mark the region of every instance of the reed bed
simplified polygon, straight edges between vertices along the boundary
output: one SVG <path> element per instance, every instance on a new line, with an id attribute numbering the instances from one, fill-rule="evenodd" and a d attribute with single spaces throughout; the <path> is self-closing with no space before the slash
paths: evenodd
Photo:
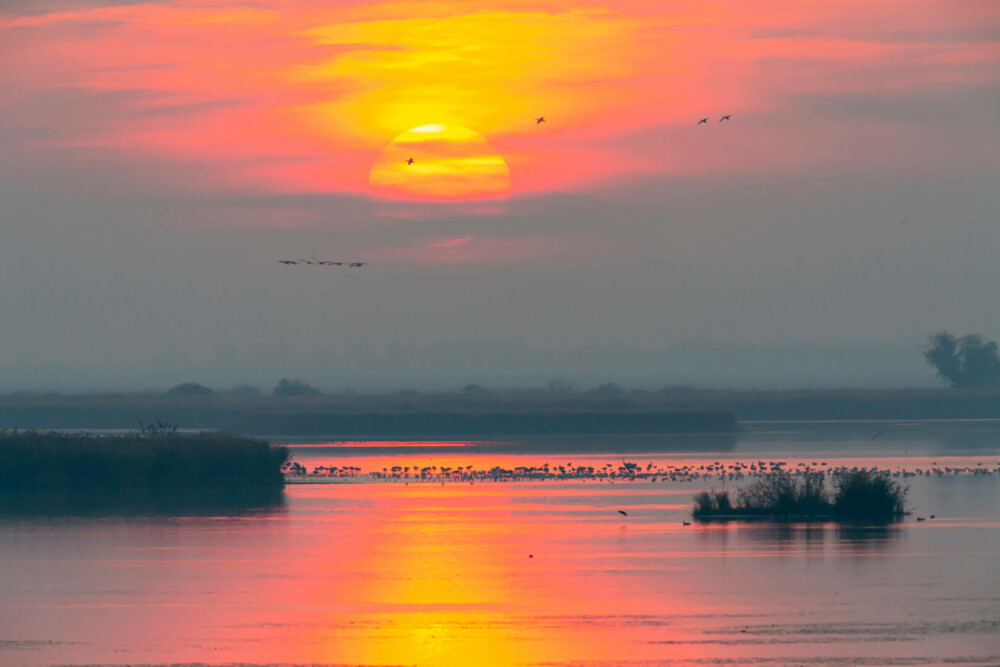
<path id="1" fill-rule="evenodd" d="M 285 446 L 273 446 L 262 440 L 212 432 L 180 433 L 170 429 L 147 428 L 141 431 L 110 435 L 48 431 L 0 431 L 0 491 L 9 494 L 20 491 L 71 490 L 187 489 L 205 487 L 282 488 L 284 479 L 280 469 L 289 456 Z"/>

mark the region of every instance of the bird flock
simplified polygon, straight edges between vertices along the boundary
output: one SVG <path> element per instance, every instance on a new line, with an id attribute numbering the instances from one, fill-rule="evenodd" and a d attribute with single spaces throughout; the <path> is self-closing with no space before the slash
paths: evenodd
<path id="1" fill-rule="evenodd" d="M 279 263 L 288 266 L 345 266 L 351 268 L 358 268 L 367 265 L 367 262 L 346 262 L 324 261 L 312 259 L 314 260 L 279 260 Z M 540 116 L 534 119 L 535 125 L 539 125 L 547 122 L 545 116 Z M 731 115 L 727 114 L 720 117 L 718 121 L 720 123 L 731 120 Z M 409 157 L 405 163 L 408 166 L 413 166 L 416 162 L 415 158 Z M 707 124 L 710 118 L 706 117 L 698 121 L 697 125 Z"/>
<path id="2" fill-rule="evenodd" d="M 726 114 L 719 118 L 718 122 L 720 123 L 731 120 L 731 114 Z M 704 117 L 697 122 L 697 125 L 707 124 L 709 121 L 709 117 Z"/>
<path id="3" fill-rule="evenodd" d="M 361 262 L 357 261 L 353 262 L 335 261 L 311 259 L 307 260 L 278 260 L 278 263 L 290 266 L 305 266 L 309 265 L 316 266 L 335 266 L 351 268 L 359 268 L 367 265 L 369 262 Z"/>
<path id="4" fill-rule="evenodd" d="M 288 462 L 283 470 L 291 482 L 356 481 L 421 482 L 517 482 L 550 481 L 681 483 L 708 481 L 733 482 L 786 475 L 801 477 L 822 474 L 837 477 L 863 470 L 895 478 L 957 476 L 961 475 L 984 476 L 1000 475 L 1000 461 L 993 466 L 979 462 L 974 465 L 960 466 L 931 465 L 912 469 L 900 466 L 895 468 L 838 465 L 831 465 L 826 462 L 801 462 L 791 465 L 784 461 L 755 460 L 726 463 L 716 461 L 699 465 L 656 465 L 651 462 L 644 467 L 637 463 L 623 460 L 620 466 L 610 463 L 600 467 L 573 464 L 504 467 L 497 466 L 487 469 L 477 469 L 472 466 L 394 466 L 365 472 L 358 466 L 317 466 L 310 470 L 298 462 Z"/>

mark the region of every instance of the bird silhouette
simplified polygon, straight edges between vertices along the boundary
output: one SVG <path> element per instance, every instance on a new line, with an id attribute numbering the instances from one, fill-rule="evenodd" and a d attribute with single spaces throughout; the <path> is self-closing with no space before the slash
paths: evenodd
<path id="1" fill-rule="evenodd" d="M 411 157 L 407 160 L 407 164 L 410 165 L 411 165 L 414 163 L 414 159 Z"/>
<path id="2" fill-rule="evenodd" d="M 730 115 L 727 114 L 727 115 L 722 116 L 719 120 L 720 123 L 727 120 L 731 120 Z"/>
<path id="3" fill-rule="evenodd" d="M 624 516 L 628 516 L 627 512 L 626 512 L 622 510 L 618 510 L 618 513 Z"/>
<path id="4" fill-rule="evenodd" d="M 540 117 L 536 118 L 536 125 L 539 124 L 546 122 L 546 120 L 544 116 L 542 117 Z"/>
<path id="5" fill-rule="evenodd" d="M 884 432 L 884 430 L 881 430 L 875 434 L 872 438 L 872 440 L 878 439 Z"/>
<path id="6" fill-rule="evenodd" d="M 691 525 L 690 522 L 686 521 L 682 521 L 682 525 L 685 526 L 689 526 Z"/>
<path id="7" fill-rule="evenodd" d="M 351 268 L 356 268 L 365 266 L 368 262 L 352 262 L 347 265 Z"/>
<path id="8" fill-rule="evenodd" d="M 279 260 L 279 263 L 287 265 L 297 265 L 298 263 L 297 261 L 293 260 Z"/>
<path id="9" fill-rule="evenodd" d="M 708 118 L 706 117 L 705 117 L 698 122 L 697 125 L 705 124 L 708 122 Z"/>

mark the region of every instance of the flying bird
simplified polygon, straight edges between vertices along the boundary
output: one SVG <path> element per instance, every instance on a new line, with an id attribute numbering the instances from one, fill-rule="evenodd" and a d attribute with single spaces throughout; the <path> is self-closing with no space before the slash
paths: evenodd
<path id="1" fill-rule="evenodd" d="M 356 268 L 365 266 L 368 262 L 352 262 L 348 264 L 349 268 Z"/>
<path id="2" fill-rule="evenodd" d="M 546 122 L 546 120 L 544 116 L 542 117 L 540 117 L 536 118 L 536 125 L 539 124 Z"/>
<path id="3" fill-rule="evenodd" d="M 881 430 L 875 434 L 872 438 L 872 440 L 878 439 L 884 432 L 884 430 Z"/>
<path id="4" fill-rule="evenodd" d="M 730 115 L 727 114 L 727 115 L 722 116 L 719 121 L 720 123 L 727 120 L 730 120 Z"/>
<path id="5" fill-rule="evenodd" d="M 628 516 L 627 512 L 626 512 L 622 510 L 618 510 L 618 513 L 624 516 Z"/>
<path id="6" fill-rule="evenodd" d="M 414 159 L 411 157 L 407 160 L 407 164 L 410 165 L 411 165 L 414 163 Z"/>
<path id="7" fill-rule="evenodd" d="M 279 260 L 279 263 L 287 265 L 297 265 L 298 263 L 297 261 L 293 260 Z"/>
<path id="8" fill-rule="evenodd" d="M 705 117 L 698 122 L 697 125 L 705 124 L 708 122 L 708 118 L 706 117 Z"/>

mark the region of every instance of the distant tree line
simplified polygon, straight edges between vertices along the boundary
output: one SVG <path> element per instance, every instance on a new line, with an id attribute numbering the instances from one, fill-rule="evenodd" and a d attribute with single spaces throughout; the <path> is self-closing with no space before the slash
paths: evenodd
<path id="1" fill-rule="evenodd" d="M 981 335 L 973 334 L 957 337 L 945 331 L 941 331 L 929 337 L 928 343 L 924 354 L 928 363 L 935 368 L 937 374 L 951 386 L 957 388 L 977 388 L 1000 387 L 1000 351 L 995 341 L 986 341 Z"/>
<path id="2" fill-rule="evenodd" d="M 272 394 L 276 396 L 289 396 L 318 395 L 321 391 L 301 380 L 283 378 L 273 387 Z M 166 394 L 172 396 L 202 396 L 211 395 L 217 393 L 210 388 L 195 382 L 186 382 L 174 386 L 167 390 Z M 261 394 L 260 390 L 252 385 L 242 384 L 222 393 L 235 396 L 256 396 Z"/>

